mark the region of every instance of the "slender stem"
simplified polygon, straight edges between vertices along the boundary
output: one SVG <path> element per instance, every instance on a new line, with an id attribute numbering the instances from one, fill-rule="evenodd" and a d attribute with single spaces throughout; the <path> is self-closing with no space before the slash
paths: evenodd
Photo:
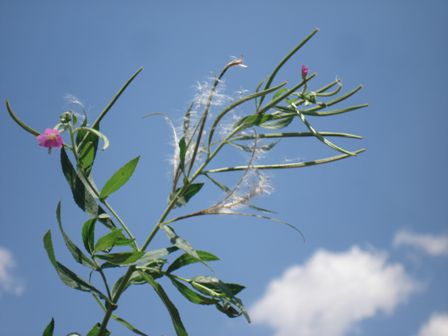
<path id="1" fill-rule="evenodd" d="M 125 223 L 118 214 L 106 200 L 101 201 L 101 202 L 113 215 L 117 220 L 128 235 L 130 239 L 132 239 L 134 247 L 137 249 L 138 248 L 137 245 L 136 240 L 134 236 L 130 230 Z"/>
<path id="2" fill-rule="evenodd" d="M 296 46 L 282 59 L 272 72 L 267 80 L 264 88 L 265 90 L 269 88 L 276 76 L 279 71 L 288 60 L 300 49 L 320 30 L 316 28 L 307 36 Z M 263 103 L 265 96 L 261 97 L 259 102 L 258 107 Z"/>
<path id="3" fill-rule="evenodd" d="M 75 158 L 77 164 L 78 164 L 79 159 L 77 151 L 78 151 L 77 148 L 76 143 L 74 138 L 74 134 L 73 130 L 71 126 L 69 126 L 69 132 L 72 145 L 72 147 L 71 149 Z"/>
<path id="4" fill-rule="evenodd" d="M 112 298 L 110 288 L 108 284 L 107 279 L 102 268 L 99 266 L 98 265 L 97 269 L 100 274 L 101 277 L 104 283 L 107 293 L 109 299 L 112 300 Z"/>
<path id="5" fill-rule="evenodd" d="M 99 336 L 105 336 L 105 332 L 107 328 L 107 325 L 111 317 L 113 312 L 116 308 L 117 307 L 117 303 L 121 295 L 124 291 L 126 287 L 128 282 L 136 268 L 136 266 L 130 266 L 127 271 L 127 272 L 122 280 L 118 280 L 120 281 L 120 283 L 111 301 L 107 307 L 107 309 L 102 321 L 98 335 Z"/>
<path id="6" fill-rule="evenodd" d="M 280 133 L 271 133 L 252 135 L 246 135 L 238 136 L 230 140 L 233 141 L 248 140 L 252 140 L 256 138 L 259 139 L 285 138 L 288 137 L 314 137 L 314 134 L 311 132 L 284 132 Z M 362 137 L 357 135 L 347 133 L 327 132 L 318 132 L 324 136 L 343 137 L 359 139 L 362 139 Z"/>
<path id="7" fill-rule="evenodd" d="M 300 168 L 308 166 L 323 164 L 351 157 L 351 155 L 345 154 L 339 155 L 307 162 L 288 163 L 282 164 L 260 165 L 256 165 L 252 166 L 253 169 L 262 170 L 281 169 Z M 218 173 L 225 172 L 240 171 L 245 170 L 249 167 L 246 164 L 241 166 L 225 167 L 223 168 L 213 169 L 203 172 L 206 173 Z M 356 155 L 361 153 L 365 151 L 365 149 L 360 149 L 353 152 Z"/>

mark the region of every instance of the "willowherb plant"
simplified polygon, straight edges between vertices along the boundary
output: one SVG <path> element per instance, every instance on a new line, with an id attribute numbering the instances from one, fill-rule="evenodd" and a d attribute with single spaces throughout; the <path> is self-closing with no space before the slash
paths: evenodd
<path id="1" fill-rule="evenodd" d="M 309 117 L 331 116 L 364 108 L 366 104 L 334 109 L 329 109 L 350 97 L 360 90 L 361 86 L 341 95 L 342 83 L 336 80 L 316 90 L 309 89 L 315 74 L 309 75 L 309 68 L 303 64 L 298 82 L 290 85 L 286 82 L 274 84 L 278 72 L 303 45 L 317 33 L 317 28 L 288 53 L 265 80 L 260 82 L 253 93 L 245 93 L 236 100 L 230 101 L 220 91 L 223 78 L 232 67 L 244 66 L 242 59 L 232 59 L 209 85 L 200 84 L 199 92 L 185 114 L 180 128 L 176 128 L 168 117 L 164 116 L 172 126 L 174 143 L 172 183 L 167 204 L 153 228 L 140 244 L 137 239 L 109 202 L 109 196 L 120 189 L 131 177 L 138 164 L 139 157 L 132 159 L 113 174 L 101 189 L 96 186 L 92 172 L 100 140 L 104 143 L 103 150 L 109 146 L 109 140 L 100 130 L 100 123 L 126 89 L 142 70 L 141 68 L 129 79 L 92 123 L 72 111 L 64 112 L 55 126 L 41 134 L 20 120 L 6 101 L 7 110 L 12 119 L 27 132 L 37 137 L 38 144 L 49 149 L 60 148 L 61 169 L 70 187 L 75 202 L 89 217 L 81 227 L 83 250 L 65 232 L 62 223 L 60 202 L 56 209 L 57 223 L 66 246 L 76 262 L 86 267 L 88 272 L 98 274 L 100 280 L 94 281 L 95 277 L 89 276 L 88 280 L 76 274 L 57 260 L 53 247 L 51 230 L 44 235 L 43 242 L 49 258 L 61 280 L 69 287 L 89 293 L 104 312 L 104 317 L 88 332 L 87 336 L 103 336 L 112 334 L 107 327 L 112 318 L 137 335 L 148 335 L 115 313 L 121 297 L 130 286 L 146 284 L 152 287 L 168 310 L 177 336 L 188 335 L 175 304 L 170 300 L 159 280 L 165 276 L 185 298 L 195 304 L 210 305 L 230 317 L 243 316 L 250 321 L 242 301 L 237 296 L 245 287 L 236 283 L 222 281 L 214 276 L 197 276 L 189 279 L 181 275 L 184 267 L 196 263 L 206 264 L 219 259 L 214 254 L 197 249 L 177 234 L 174 228 L 176 222 L 189 218 L 208 215 L 240 215 L 278 221 L 271 217 L 270 211 L 253 205 L 255 196 L 270 194 L 273 190 L 265 170 L 301 168 L 335 161 L 357 155 L 365 150 L 348 151 L 328 139 L 334 137 L 361 139 L 358 135 L 336 132 L 320 132 L 311 125 Z M 338 152 L 335 156 L 304 162 L 265 164 L 258 163 L 279 141 L 301 137 L 313 137 Z M 185 207 L 202 189 L 205 183 L 210 183 L 224 192 L 226 196 L 207 208 L 173 217 L 172 210 Z M 227 145 L 247 153 L 248 159 L 241 165 L 212 168 L 212 162 Z M 160 230 L 169 237 L 169 246 L 162 249 L 150 250 L 151 243 Z M 219 175 L 226 172 L 240 172 L 240 179 L 232 186 L 228 186 L 219 180 Z M 306 126 L 307 132 L 284 131 L 295 119 Z M 112 268 L 122 270 L 122 275 L 112 285 L 109 272 Z M 44 331 L 44 336 L 54 335 L 54 322 L 53 318 Z M 108 229 L 108 233 L 96 239 L 98 223 Z M 253 103 L 242 116 L 237 113 L 247 103 Z M 222 109 L 217 113 L 211 113 L 211 107 Z"/>

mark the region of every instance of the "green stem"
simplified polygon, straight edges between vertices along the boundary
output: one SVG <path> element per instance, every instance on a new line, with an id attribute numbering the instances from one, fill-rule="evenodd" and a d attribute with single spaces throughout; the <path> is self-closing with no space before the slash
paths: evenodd
<path id="1" fill-rule="evenodd" d="M 130 230 L 125 223 L 118 214 L 106 200 L 102 200 L 104 201 L 100 201 L 113 215 L 117 220 L 123 229 L 128 235 L 129 238 L 132 239 L 134 247 L 135 248 L 137 249 L 138 247 L 136 241 L 136 239 Z M 98 193 L 98 191 L 95 192 Z"/>
<path id="2" fill-rule="evenodd" d="M 117 307 L 117 302 L 127 286 L 127 284 L 132 275 L 136 268 L 136 266 L 130 266 L 127 271 L 127 272 L 122 280 L 121 280 L 119 285 L 111 301 L 112 302 L 108 304 L 107 309 L 103 318 L 98 335 L 99 336 L 105 336 L 105 332 L 107 328 L 108 322 L 109 322 L 113 312 Z"/>
<path id="3" fill-rule="evenodd" d="M 112 298 L 110 288 L 108 284 L 107 279 L 102 268 L 98 265 L 97 270 L 99 272 L 102 279 L 104 283 L 107 293 L 109 299 L 112 300 Z"/>
<path id="4" fill-rule="evenodd" d="M 285 169 L 296 168 L 300 168 L 308 166 L 323 164 L 351 157 L 351 155 L 345 154 L 335 156 L 316 160 L 312 161 L 282 164 L 260 165 L 254 165 L 250 167 L 258 170 Z M 206 173 L 218 173 L 225 172 L 242 171 L 248 169 L 248 165 L 243 165 L 241 166 L 225 167 L 223 168 L 213 169 L 203 172 Z M 360 149 L 353 152 L 356 155 L 361 153 L 365 151 L 365 149 Z"/>

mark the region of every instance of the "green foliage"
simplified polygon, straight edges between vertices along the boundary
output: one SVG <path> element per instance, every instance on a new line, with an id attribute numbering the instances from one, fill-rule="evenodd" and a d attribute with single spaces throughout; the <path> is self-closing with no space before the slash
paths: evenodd
<path id="1" fill-rule="evenodd" d="M 95 324 L 86 336 L 107 336 L 111 333 L 107 328 L 110 319 L 114 319 L 137 335 L 148 335 L 114 313 L 119 299 L 133 285 L 150 285 L 159 297 L 170 315 L 177 336 L 188 335 L 178 310 L 158 280 L 166 277 L 181 295 L 194 304 L 215 306 L 218 311 L 232 318 L 242 315 L 250 322 L 246 309 L 238 296 L 245 287 L 237 283 L 225 282 L 214 276 L 199 275 L 192 278 L 185 278 L 177 274 L 190 265 L 201 264 L 211 270 L 207 262 L 219 260 L 213 253 L 195 249 L 191 243 L 177 234 L 174 228 L 176 222 L 198 216 L 228 214 L 253 217 L 284 224 L 299 232 L 295 226 L 271 217 L 272 211 L 253 205 L 252 199 L 262 193 L 255 187 L 248 192 L 242 190 L 252 172 L 260 175 L 262 170 L 294 169 L 329 163 L 360 154 L 365 149 L 347 150 L 328 138 L 362 139 L 357 135 L 343 132 L 321 131 L 311 123 L 314 117 L 333 116 L 366 108 L 366 104 L 329 109 L 356 94 L 363 86 L 357 87 L 345 93 L 339 79 L 315 90 L 310 89 L 316 74 L 296 74 L 298 82 L 290 84 L 284 81 L 276 85 L 275 80 L 283 67 L 318 31 L 314 30 L 283 58 L 268 76 L 260 82 L 253 92 L 233 101 L 215 114 L 209 112 L 223 78 L 230 69 L 242 65 L 242 59 L 231 60 L 213 81 L 204 106 L 195 102 L 189 104 L 179 132 L 168 117 L 175 141 L 174 170 L 168 204 L 140 247 L 130 228 L 107 201 L 110 195 L 122 188 L 134 174 L 140 157 L 132 159 L 116 171 L 99 191 L 94 181 L 93 171 L 100 138 L 104 143 L 103 151 L 109 146 L 109 140 L 100 130 L 100 123 L 128 87 L 143 69 L 138 69 L 117 92 L 89 127 L 87 118 L 80 124 L 76 113 L 67 111 L 62 114 L 55 130 L 69 133 L 70 143 L 65 143 L 60 154 L 61 167 L 76 204 L 88 217 L 81 227 L 81 237 L 86 253 L 69 237 L 62 224 L 60 201 L 56 209 L 56 221 L 66 247 L 74 260 L 89 272 L 89 281 L 85 280 L 56 259 L 50 230 L 44 235 L 43 242 L 50 261 L 63 283 L 69 287 L 90 293 L 105 314 L 103 322 Z M 305 137 L 313 137 L 339 154 L 303 162 L 261 164 L 256 161 L 258 151 L 267 152 L 278 149 L 279 140 L 291 141 Z M 204 209 L 185 214 L 186 205 L 200 192 L 208 180 L 226 194 L 222 200 Z M 227 167 L 211 167 L 212 162 L 222 149 L 231 146 L 251 157 L 241 164 Z M 240 180 L 234 186 L 223 184 L 211 174 L 241 172 Z M 149 251 L 150 244 L 161 229 L 170 240 L 171 246 Z M 17 117 L 7 101 L 7 112 L 17 125 L 35 137 L 40 134 Z M 225 118 L 233 117 L 234 112 L 237 120 L 223 132 L 216 132 L 223 126 Z M 112 267 L 117 272 L 125 270 L 112 285 L 109 281 Z M 238 114 L 246 102 L 255 102 L 255 109 L 251 108 L 248 113 Z M 53 319 L 45 329 L 43 336 L 53 336 L 54 324 Z M 97 221 L 104 225 L 100 238 L 96 239 Z M 295 119 L 306 131 L 296 130 Z M 171 217 L 174 209 L 182 213 L 177 217 Z M 192 112 L 202 108 L 197 119 Z M 178 251 L 182 253 L 176 257 L 172 255 Z"/>
<path id="2" fill-rule="evenodd" d="M 96 323 L 93 327 L 87 334 L 87 336 L 99 336 L 100 334 L 100 327 L 101 327 L 99 323 Z M 103 336 L 109 336 L 111 334 L 110 331 L 106 330 L 103 331 Z"/>
<path id="3" fill-rule="evenodd" d="M 94 252 L 97 252 L 109 250 L 116 246 L 129 246 L 132 242 L 134 240 L 126 238 L 124 234 L 122 233 L 122 229 L 115 228 L 110 231 L 110 232 L 98 239 L 94 246 Z"/>
<path id="4" fill-rule="evenodd" d="M 98 205 L 95 199 L 95 193 L 92 186 L 88 185 L 87 179 L 80 171 L 76 171 L 70 161 L 64 148 L 61 148 L 61 164 L 63 173 L 70 187 L 75 203 L 84 211 L 93 217 L 98 218 L 99 221 L 109 228 L 115 227 L 115 226 L 102 207 Z"/>
<path id="5" fill-rule="evenodd" d="M 175 305 L 170 299 L 161 285 L 157 282 L 149 275 L 143 272 L 140 272 L 143 278 L 152 286 L 154 290 L 162 301 L 169 313 L 177 336 L 189 336 L 184 326 L 179 313 Z"/>
<path id="6" fill-rule="evenodd" d="M 111 194 L 116 191 L 120 188 L 126 183 L 127 183 L 130 178 L 133 174 L 138 163 L 140 157 L 136 157 L 128 162 L 122 167 L 108 180 L 103 188 L 100 193 L 99 198 L 103 200 L 107 198 Z"/>
<path id="7" fill-rule="evenodd" d="M 53 317 L 50 322 L 46 327 L 43 333 L 43 336 L 53 336 L 55 323 Z"/>
<path id="8" fill-rule="evenodd" d="M 204 184 L 205 183 L 192 183 L 194 184 L 189 184 L 185 187 L 180 188 L 176 189 L 175 193 L 171 195 L 171 198 L 175 197 L 176 201 L 174 208 L 175 207 L 180 207 L 185 205 L 189 202 L 191 198 L 197 194 L 202 188 Z"/>
<path id="9" fill-rule="evenodd" d="M 75 273 L 57 261 L 54 252 L 50 229 L 44 236 L 43 240 L 45 249 L 49 258 L 51 263 L 55 269 L 63 283 L 69 287 L 82 291 L 94 293 L 103 298 L 107 300 L 107 297 L 97 289 L 81 278 Z"/>

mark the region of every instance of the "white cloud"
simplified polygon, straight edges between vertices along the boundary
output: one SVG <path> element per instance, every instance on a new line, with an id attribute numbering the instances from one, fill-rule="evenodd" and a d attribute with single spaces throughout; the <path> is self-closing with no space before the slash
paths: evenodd
<path id="1" fill-rule="evenodd" d="M 5 249 L 0 247 L 0 297 L 3 291 L 4 292 L 16 295 L 20 295 L 24 292 L 24 287 L 22 281 L 15 277 L 12 273 L 12 271 L 15 267 L 15 262 L 12 255 L 9 251 Z"/>
<path id="2" fill-rule="evenodd" d="M 319 250 L 303 265 L 292 266 L 279 278 L 272 281 L 263 297 L 255 303 L 250 312 L 255 323 L 268 325 L 275 329 L 275 336 L 293 336 L 297 335 L 306 336 L 338 336 L 345 335 L 355 327 L 358 322 L 371 317 L 380 312 L 392 313 L 398 304 L 403 302 L 419 288 L 418 284 L 408 275 L 402 265 L 389 263 L 385 253 L 364 250 L 355 246 L 345 252 L 337 253 L 324 250 Z"/>
<path id="3" fill-rule="evenodd" d="M 417 336 L 444 336 L 448 335 L 448 313 L 433 313 L 430 318 L 420 330 Z"/>
<path id="4" fill-rule="evenodd" d="M 440 235 L 422 234 L 411 232 L 407 230 L 401 230 L 396 233 L 393 243 L 395 247 L 396 246 L 407 245 L 419 249 L 432 256 L 448 256 L 448 235 Z"/>

